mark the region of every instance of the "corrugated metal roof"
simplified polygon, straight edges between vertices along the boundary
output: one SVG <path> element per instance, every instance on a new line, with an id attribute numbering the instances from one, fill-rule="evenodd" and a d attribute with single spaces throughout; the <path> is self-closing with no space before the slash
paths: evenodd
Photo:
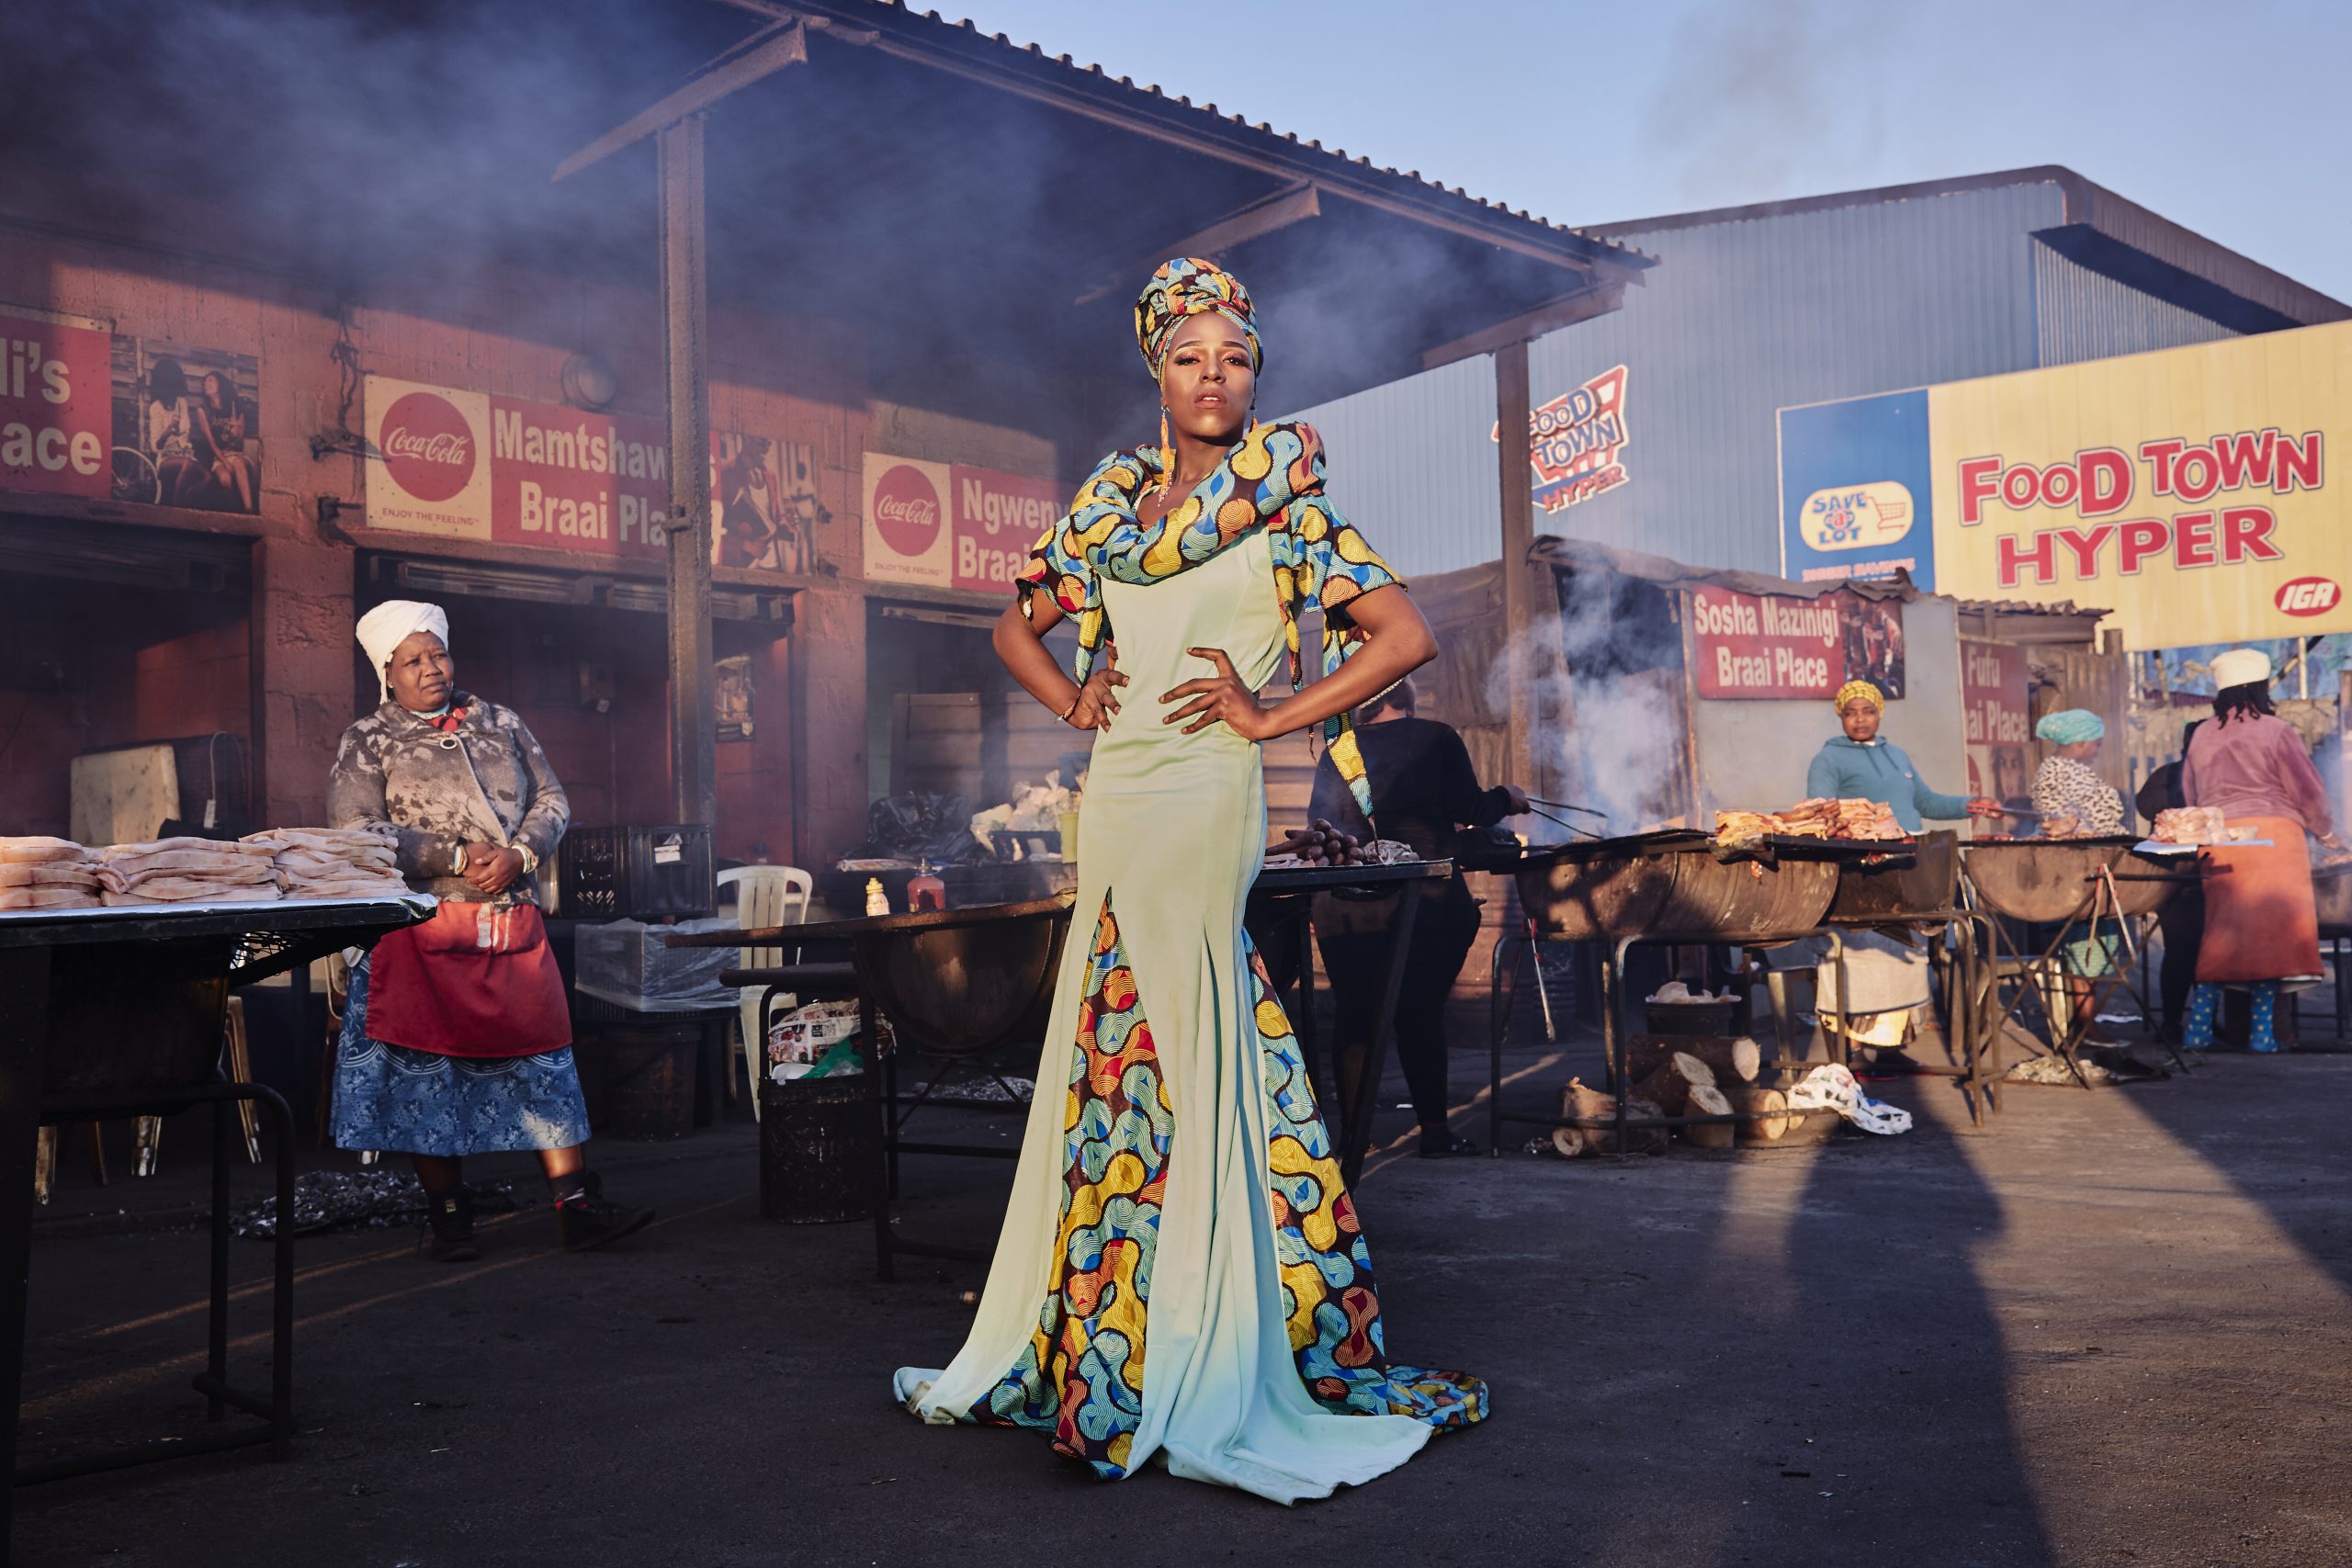
<path id="1" fill-rule="evenodd" d="M 2232 338 L 2239 333 L 2170 301 L 2159 299 L 2105 275 L 2086 268 L 2038 240 L 2033 244 L 2039 362 L 2042 367 Z"/>
<path id="2" fill-rule="evenodd" d="M 1624 244 L 1424 178 L 1417 172 L 1387 167 L 1236 114 L 1121 76 L 1114 77 L 1098 64 L 1079 64 L 1069 54 L 1050 55 L 1037 44 L 1020 44 L 1002 33 L 985 34 L 967 19 L 953 22 L 935 11 L 919 11 L 899 0 L 725 0 L 738 8 L 780 21 L 802 15 L 849 27 L 888 28 L 904 42 L 962 55 L 969 63 L 1049 80 L 1059 89 L 1115 100 L 1129 113 L 1182 118 L 1190 133 L 1220 135 L 1238 152 L 1277 157 L 1307 174 L 1340 182 L 1361 181 L 1513 232 L 1515 236 L 1540 235 L 1563 252 L 1637 270 L 1655 261 Z"/>

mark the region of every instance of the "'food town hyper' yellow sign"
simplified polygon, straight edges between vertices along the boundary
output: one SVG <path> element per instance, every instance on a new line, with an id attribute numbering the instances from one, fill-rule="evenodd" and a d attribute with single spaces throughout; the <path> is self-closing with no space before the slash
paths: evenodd
<path id="1" fill-rule="evenodd" d="M 2077 602 L 2111 608 L 2132 647 L 2164 647 L 2352 630 L 2352 484 L 2330 472 L 2352 441 L 2352 323 L 2338 323 L 1781 412 L 1786 570 L 1809 579 L 1887 575 L 1905 564 L 1919 585 L 1967 599 Z M 1921 516 L 1883 546 L 1867 526 L 1825 530 L 1818 498 L 1892 485 L 1926 499 Z"/>

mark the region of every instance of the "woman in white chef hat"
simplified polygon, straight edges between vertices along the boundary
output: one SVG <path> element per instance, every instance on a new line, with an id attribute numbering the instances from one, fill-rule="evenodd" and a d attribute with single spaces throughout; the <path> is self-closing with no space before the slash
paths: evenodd
<path id="1" fill-rule="evenodd" d="M 2218 807 L 2230 829 L 2249 830 L 2254 842 L 2230 842 L 2204 850 L 2205 859 L 2223 871 L 2204 880 L 2206 916 L 2182 1043 L 2192 1050 L 2211 1047 L 2222 987 L 2244 986 L 2251 992 L 2250 1050 L 2276 1052 L 2275 1009 L 2283 982 L 2321 976 L 2317 916 L 2305 834 L 2334 849 L 2337 844 L 2328 793 L 2297 729 L 2277 716 L 2268 693 L 2274 674 L 2268 656 L 2257 649 L 2235 649 L 2212 660 L 2215 720 L 2199 725 L 2188 747 L 2180 776 L 2189 806 Z"/>
<path id="2" fill-rule="evenodd" d="M 336 1062 L 333 1123 L 338 1146 L 407 1152 L 428 1195 L 436 1258 L 458 1262 L 478 1258 L 462 1156 L 493 1151 L 537 1151 L 551 1188 L 561 1242 L 574 1251 L 600 1246 L 643 1226 L 652 1213 L 607 1201 L 582 1156 L 590 1132 L 572 1055 L 569 1007 L 532 888 L 531 873 L 555 852 L 569 822 L 569 803 L 545 753 L 516 714 L 456 685 L 446 613 L 431 604 L 391 600 L 367 612 L 356 627 L 385 700 L 344 733 L 331 778 L 328 807 L 335 827 L 371 830 L 392 841 L 409 886 L 442 900 L 432 920 L 385 936 L 355 968 Z"/>

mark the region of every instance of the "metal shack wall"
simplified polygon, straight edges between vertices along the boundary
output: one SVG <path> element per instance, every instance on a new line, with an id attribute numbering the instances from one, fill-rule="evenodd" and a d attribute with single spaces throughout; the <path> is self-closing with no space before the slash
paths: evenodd
<path id="1" fill-rule="evenodd" d="M 1698 824 L 1712 827 L 1713 811 L 1727 808 L 1773 810 L 1806 797 L 1806 772 L 1823 742 L 1843 731 L 1829 701 L 1694 700 L 1691 705 L 1701 809 Z M 1960 795 L 1966 789 L 1957 601 L 1928 595 L 1903 605 L 1906 697 L 1888 704 L 1882 733 L 1908 755 L 1932 789 Z"/>
<path id="2" fill-rule="evenodd" d="M 2057 186 L 2029 184 L 1611 236 L 1662 258 L 1645 287 L 1629 289 L 1622 310 L 1538 339 L 1530 354 L 1533 398 L 1540 404 L 1620 364 L 1627 366 L 1625 485 L 1555 513 L 1538 513 L 1537 527 L 1712 567 L 1780 570 L 1777 417 L 1779 408 L 2036 367 L 2043 364 L 2232 335 L 2224 329 L 2069 263 L 2030 236 L 2066 219 Z M 1499 526 L 1491 360 L 1482 357 L 1303 412 L 1327 439 L 1335 500 L 1402 572 L 1451 570 L 1496 558 Z"/>

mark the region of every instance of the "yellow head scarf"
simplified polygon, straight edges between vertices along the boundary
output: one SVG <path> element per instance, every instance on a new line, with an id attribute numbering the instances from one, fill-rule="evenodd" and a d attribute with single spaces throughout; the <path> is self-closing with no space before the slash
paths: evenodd
<path id="1" fill-rule="evenodd" d="M 1884 695 L 1875 684 L 1868 681 L 1857 679 L 1848 682 L 1838 690 L 1833 705 L 1834 708 L 1841 714 L 1848 704 L 1858 698 L 1868 701 L 1871 706 L 1883 714 L 1886 706 Z"/>

